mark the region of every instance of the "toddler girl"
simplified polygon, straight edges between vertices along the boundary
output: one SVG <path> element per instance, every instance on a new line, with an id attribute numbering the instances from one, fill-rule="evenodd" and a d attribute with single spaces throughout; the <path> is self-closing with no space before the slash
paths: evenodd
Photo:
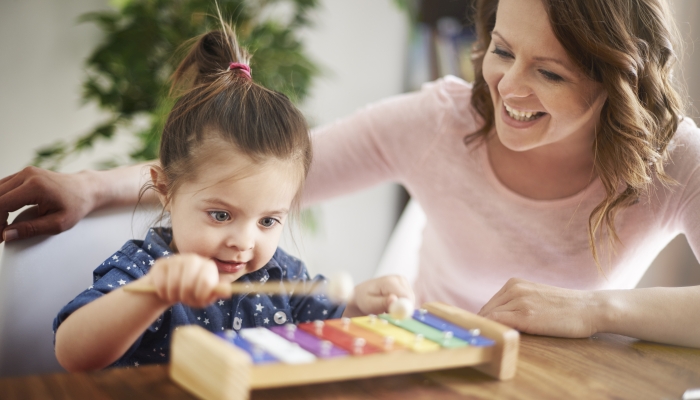
<path id="1" fill-rule="evenodd" d="M 409 284 L 397 277 L 378 278 L 357 286 L 352 300 L 346 306 L 333 304 L 323 295 L 266 295 L 261 292 L 230 296 L 224 286 L 233 281 L 273 286 L 293 283 L 295 293 L 305 293 L 313 286 L 324 284 L 324 277 L 310 278 L 304 264 L 276 247 L 289 213 L 298 207 L 301 189 L 311 162 L 311 144 L 305 119 L 285 95 L 260 87 L 252 81 L 248 55 L 238 44 L 232 29 L 222 23 L 222 30 L 207 33 L 199 39 L 174 73 L 173 89 L 186 89 L 173 108 L 164 127 L 160 150 L 160 165 L 150 167 L 151 185 L 169 216 L 171 228 L 151 228 L 145 239 L 129 241 L 94 271 L 94 283 L 60 311 L 54 323 L 56 357 L 63 367 L 70 371 L 92 370 L 112 366 L 138 366 L 143 364 L 167 362 L 172 331 L 179 325 L 197 324 L 213 332 L 259 326 L 266 327 L 290 323 L 382 312 L 398 297 L 413 297 Z M 136 280 L 155 287 L 156 294 L 128 292 L 122 287 Z"/>

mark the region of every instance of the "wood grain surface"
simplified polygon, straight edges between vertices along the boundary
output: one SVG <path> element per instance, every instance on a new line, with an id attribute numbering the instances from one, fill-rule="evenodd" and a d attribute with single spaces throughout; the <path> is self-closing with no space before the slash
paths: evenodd
<path id="1" fill-rule="evenodd" d="M 600 334 L 588 339 L 564 339 L 525 335 L 521 335 L 520 352 L 516 376 L 512 381 L 499 381 L 470 368 L 466 368 L 421 374 L 414 374 L 294 387 L 253 391 L 251 398 L 255 400 L 300 399 L 492 399 L 680 399 L 686 389 L 700 386 L 700 350 L 649 343 L 617 335 Z M 138 368 L 116 369 L 84 374 L 57 374 L 0 379 L 0 399 L 145 399 L 150 398 L 195 399 L 168 379 L 166 366 L 147 366 Z"/>

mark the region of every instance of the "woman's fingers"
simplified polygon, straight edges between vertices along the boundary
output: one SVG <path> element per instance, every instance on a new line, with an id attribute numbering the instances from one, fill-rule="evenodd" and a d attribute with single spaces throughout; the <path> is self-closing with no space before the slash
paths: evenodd
<path id="1" fill-rule="evenodd" d="M 501 306 L 510 302 L 513 298 L 523 294 L 526 289 L 526 287 L 529 282 L 518 278 L 510 278 L 504 285 L 481 309 L 478 313 L 478 315 L 488 317 L 489 313 L 493 311 L 497 307 Z"/>
<path id="2" fill-rule="evenodd" d="M 595 333 L 595 328 L 591 322 L 590 310 L 595 300 L 591 292 L 561 288 L 522 280 L 515 280 L 505 285 L 506 290 L 494 296 L 480 311 L 480 315 L 526 333 L 563 337 L 588 337 Z"/>
<path id="3" fill-rule="evenodd" d="M 66 222 L 66 213 L 60 212 L 37 217 L 21 222 L 15 222 L 20 218 L 18 217 L 14 222 L 3 229 L 2 241 L 9 241 L 34 237 L 40 235 L 51 235 L 60 233 L 72 227 L 73 222 Z"/>
<path id="4" fill-rule="evenodd" d="M 3 192 L 3 187 L 2 189 L 3 184 L 4 184 L 16 176 L 19 173 L 16 173 L 9 175 L 1 179 L 0 180 L 0 196 Z"/>
<path id="5" fill-rule="evenodd" d="M 83 217 L 89 212 L 92 206 L 88 198 L 82 191 L 84 186 L 77 175 L 69 174 L 61 174 L 32 167 L 28 167 L 18 173 L 4 178 L 0 182 L 0 227 L 3 231 L 3 237 L 9 240 L 23 239 L 44 234 L 55 234 L 71 228 Z M 20 224 L 7 224 L 8 214 L 28 205 L 37 205 L 38 213 L 35 218 Z"/>

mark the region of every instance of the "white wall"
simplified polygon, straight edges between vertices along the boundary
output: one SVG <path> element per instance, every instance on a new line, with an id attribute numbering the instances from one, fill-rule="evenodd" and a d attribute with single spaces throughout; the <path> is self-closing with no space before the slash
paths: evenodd
<path id="1" fill-rule="evenodd" d="M 69 139 L 86 132 L 99 120 L 99 113 L 95 106 L 81 106 L 80 99 L 83 62 L 91 50 L 100 40 L 99 31 L 91 24 L 78 24 L 76 18 L 83 13 L 105 8 L 108 0 L 65 0 L 60 2 L 48 0 L 0 1 L 0 87 L 0 176 L 5 176 L 20 169 L 32 160 L 35 148 L 51 143 L 59 139 Z M 89 166 L 84 162 L 68 164 L 66 170 L 74 171 Z M 102 149 L 101 154 L 116 151 Z"/>
<path id="2" fill-rule="evenodd" d="M 109 7 L 108 0 L 27 0 L 0 2 L 0 177 L 16 172 L 30 162 L 36 148 L 59 139 L 68 139 L 85 132 L 100 120 L 100 112 L 93 106 L 80 105 L 80 83 L 84 75 L 82 70 L 84 60 L 100 39 L 99 31 L 90 24 L 77 24 L 76 18 L 83 13 Z M 314 125 L 322 124 L 349 113 L 369 102 L 401 92 L 405 41 L 407 36 L 407 22 L 390 0 L 324 0 L 315 16 L 316 27 L 304 32 L 305 42 L 313 58 L 325 67 L 327 74 L 318 80 L 309 101 L 303 108 Z M 397 190 L 393 185 L 385 185 L 321 205 L 316 212 L 321 218 L 321 230 L 314 237 L 304 234 L 302 240 L 296 235 L 302 255 L 313 270 L 330 274 L 335 270 L 349 270 L 358 281 L 372 274 L 396 217 L 395 202 Z M 132 141 L 125 139 L 99 146 L 94 152 L 66 164 L 63 171 L 77 171 L 91 166 L 96 161 L 127 152 Z M 372 72 L 363 64 L 369 60 L 372 64 Z M 286 247 L 293 250 L 297 247 L 286 243 Z"/>
<path id="3" fill-rule="evenodd" d="M 405 51 L 408 34 L 407 20 L 394 5 L 392 0 L 322 0 L 322 7 L 315 17 L 316 26 L 304 37 L 312 56 L 331 72 L 319 79 L 305 108 L 313 124 L 318 126 L 348 114 L 367 103 L 402 92 Z M 298 246 L 291 245 L 290 240 L 285 240 L 284 248 L 301 255 L 312 271 L 330 275 L 335 271 L 348 271 L 357 282 L 369 278 L 374 271 L 397 217 L 398 190 L 393 184 L 386 184 L 358 193 L 332 200 L 316 207 L 315 211 L 322 221 L 318 235 L 303 234 L 303 241 L 296 240 Z"/>

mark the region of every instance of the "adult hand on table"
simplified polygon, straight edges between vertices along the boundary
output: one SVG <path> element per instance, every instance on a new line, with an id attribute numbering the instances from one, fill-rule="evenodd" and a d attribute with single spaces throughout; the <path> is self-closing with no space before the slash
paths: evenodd
<path id="1" fill-rule="evenodd" d="M 72 228 L 78 221 L 94 209 L 95 205 L 93 199 L 90 195 L 90 187 L 86 173 L 68 174 L 58 173 L 33 167 L 27 167 L 21 171 L 0 180 L 0 228 L 2 235 L 0 242 L 28 238 L 39 235 L 48 234 L 56 234 Z M 8 224 L 9 213 L 17 210 L 27 205 L 37 205 L 28 215 L 23 215 L 22 221 Z"/>
<path id="2" fill-rule="evenodd" d="M 602 311 L 601 302 L 593 291 L 584 291 L 560 288 L 543 284 L 530 282 L 522 279 L 512 278 L 482 307 L 478 314 L 485 317 L 511 327 L 521 332 L 532 334 L 562 337 L 579 338 L 589 337 L 597 332 L 597 315 Z"/>

